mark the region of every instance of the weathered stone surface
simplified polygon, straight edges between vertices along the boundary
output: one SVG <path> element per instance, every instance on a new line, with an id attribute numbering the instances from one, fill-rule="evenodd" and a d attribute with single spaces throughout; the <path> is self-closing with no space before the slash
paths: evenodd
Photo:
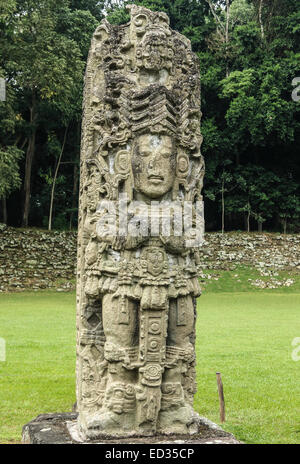
<path id="1" fill-rule="evenodd" d="M 299 275 L 300 267 L 300 235 L 286 235 L 267 233 L 262 234 L 254 233 L 249 234 L 245 233 L 230 233 L 226 234 L 216 233 L 210 233 L 205 236 L 206 243 L 199 251 L 202 269 L 200 273 L 201 281 L 204 282 L 208 279 L 213 278 L 218 281 L 218 270 L 228 270 L 233 271 L 239 266 L 248 266 L 256 269 L 261 276 L 267 278 L 263 279 L 248 279 L 250 284 L 255 287 L 272 289 L 282 287 L 291 287 L 295 282 L 294 276 Z M 279 271 L 290 271 L 291 275 L 287 278 L 279 277 Z M 206 270 L 212 270 L 216 271 L 213 276 Z M 238 273 L 233 276 L 238 278 Z"/>
<path id="2" fill-rule="evenodd" d="M 0 292 L 13 291 L 36 290 L 54 288 L 60 288 L 64 291 L 74 290 L 76 274 L 77 233 L 71 232 L 45 232 L 37 230 L 23 230 L 7 227 L 4 229 L 0 229 Z"/>
<path id="3" fill-rule="evenodd" d="M 76 421 L 77 415 L 76 413 L 59 413 L 57 414 L 41 414 L 27 424 L 23 426 L 22 435 L 22 442 L 25 444 L 72 444 L 72 439 L 68 431 L 67 426 L 67 421 Z"/>
<path id="4" fill-rule="evenodd" d="M 37 230 L 30 230 L 26 231 L 9 227 L 5 227 L 0 233 L 0 292 L 48 289 L 56 289 L 61 292 L 71 291 L 75 289 L 77 241 L 77 233 L 71 232 L 45 232 Z M 234 272 L 236 266 L 242 265 L 257 268 L 261 275 L 269 277 L 264 282 L 260 279 L 252 281 L 252 285 L 264 288 L 277 288 L 281 286 L 291 286 L 294 282 L 293 276 L 300 273 L 300 235 L 286 235 L 270 233 L 250 233 L 237 232 L 233 233 L 205 233 L 205 246 L 199 249 L 201 261 L 201 270 L 199 274 L 202 284 L 212 278 L 217 278 L 218 270 L 230 270 Z M 278 278 L 278 271 L 291 271 L 291 278 L 282 280 Z M 32 259 L 39 261 L 35 267 L 28 266 L 27 261 Z M 216 276 L 212 277 L 208 271 L 215 271 Z"/>
<path id="5" fill-rule="evenodd" d="M 300 234 L 288 235 L 265 233 L 227 233 L 223 234 L 219 233 L 210 233 L 205 236 L 206 243 L 203 248 L 199 250 L 203 269 L 234 269 L 236 265 L 242 264 L 252 266 L 261 269 L 271 268 L 274 270 L 295 270 L 300 264 Z"/>
<path id="6" fill-rule="evenodd" d="M 199 431 L 197 435 L 189 437 L 185 436 L 171 435 L 166 436 L 158 435 L 151 437 L 142 437 L 122 438 L 114 439 L 102 436 L 100 440 L 89 440 L 83 441 L 78 434 L 78 429 L 77 414 L 71 413 L 63 414 L 44 414 L 39 416 L 24 426 L 22 434 L 22 442 L 25 444 L 99 444 L 107 445 L 114 444 L 124 445 L 129 444 L 164 444 L 181 445 L 190 444 L 194 445 L 207 444 L 241 444 L 233 435 L 222 430 L 219 426 L 204 418 L 199 417 L 198 422 L 198 427 Z"/>
<path id="7" fill-rule="evenodd" d="M 77 343 L 77 397 L 80 433 L 86 440 L 101 436 L 150 436 L 158 433 L 193 434 L 198 432 L 198 422 L 192 406 L 195 390 L 195 298 L 201 294 L 197 276 L 203 219 L 197 205 L 203 203 L 201 194 L 204 172 L 204 161 L 200 151 L 202 140 L 200 129 L 200 87 L 198 61 L 187 38 L 170 29 L 168 16 L 131 4 L 131 22 L 125 26 L 112 26 L 105 19 L 94 33 L 86 72 L 82 139 L 79 225 Z M 191 221 L 183 220 L 183 209 L 189 207 Z M 162 227 L 162 220 L 171 219 L 171 230 Z"/>

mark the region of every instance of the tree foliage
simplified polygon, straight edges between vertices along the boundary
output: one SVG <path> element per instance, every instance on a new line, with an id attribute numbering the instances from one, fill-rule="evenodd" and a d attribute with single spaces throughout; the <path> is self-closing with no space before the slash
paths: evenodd
<path id="1" fill-rule="evenodd" d="M 23 186 L 23 203 L 27 193 L 28 208 L 27 223 L 38 226 L 47 226 L 53 178 L 57 179 L 53 201 L 53 227 L 73 227 L 77 204 L 81 113 L 84 69 L 92 34 L 104 15 L 114 24 L 126 23 L 129 19 L 126 3 L 135 3 L 157 11 L 164 11 L 169 15 L 172 28 L 186 35 L 190 40 L 200 62 L 202 87 L 202 130 L 204 138 L 203 150 L 207 171 L 204 189 L 207 227 L 211 229 L 260 228 L 283 230 L 299 230 L 300 165 L 299 161 L 300 105 L 291 98 L 293 79 L 299 75 L 300 5 L 298 0 L 101 0 L 0 0 L 0 76 L 5 77 L 7 84 L 7 102 L 0 102 L 0 150 L 2 163 L 0 169 L 1 195 L 8 198 L 8 221 L 15 226 L 24 223 L 24 212 L 21 208 L 20 178 Z M 66 141 L 63 135 L 68 126 Z M 57 172 L 57 163 L 62 158 Z"/>

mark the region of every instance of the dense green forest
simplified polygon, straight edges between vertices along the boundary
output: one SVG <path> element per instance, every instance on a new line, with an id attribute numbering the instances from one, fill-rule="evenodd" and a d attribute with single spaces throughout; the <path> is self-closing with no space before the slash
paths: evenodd
<path id="1" fill-rule="evenodd" d="M 0 77 L 6 81 L 6 100 L 0 102 L 0 220 L 13 226 L 69 229 L 76 228 L 83 82 L 83 76 L 92 34 L 103 17 L 116 24 L 128 22 L 125 3 L 136 3 L 157 11 L 164 11 L 170 16 L 172 28 L 188 36 L 200 61 L 202 89 L 202 113 L 203 153 L 206 163 L 206 174 L 204 191 L 206 226 L 208 230 L 230 230 L 237 229 L 300 232 L 300 164 L 299 160 L 300 110 L 300 0 L 145 0 L 141 1 L 103 0 L 0 0 Z"/>

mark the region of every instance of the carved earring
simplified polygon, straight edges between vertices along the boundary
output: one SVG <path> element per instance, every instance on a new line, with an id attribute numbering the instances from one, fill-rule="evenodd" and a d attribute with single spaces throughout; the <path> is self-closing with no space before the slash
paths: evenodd
<path id="1" fill-rule="evenodd" d="M 116 173 L 125 181 L 125 191 L 127 195 L 129 201 L 133 200 L 132 199 L 132 188 L 133 190 L 132 174 L 130 166 L 131 166 L 131 161 L 129 152 L 125 150 L 120 150 L 117 154 L 115 158 L 115 162 L 114 164 Z"/>

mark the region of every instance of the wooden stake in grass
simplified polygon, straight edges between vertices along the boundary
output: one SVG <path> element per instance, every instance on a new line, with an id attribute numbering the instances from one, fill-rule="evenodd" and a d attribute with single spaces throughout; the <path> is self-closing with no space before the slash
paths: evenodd
<path id="1" fill-rule="evenodd" d="M 221 377 L 221 373 L 217 372 L 216 374 L 217 378 L 218 391 L 219 395 L 220 407 L 220 419 L 221 423 L 224 423 L 225 421 L 225 402 L 224 398 L 223 385 Z"/>

